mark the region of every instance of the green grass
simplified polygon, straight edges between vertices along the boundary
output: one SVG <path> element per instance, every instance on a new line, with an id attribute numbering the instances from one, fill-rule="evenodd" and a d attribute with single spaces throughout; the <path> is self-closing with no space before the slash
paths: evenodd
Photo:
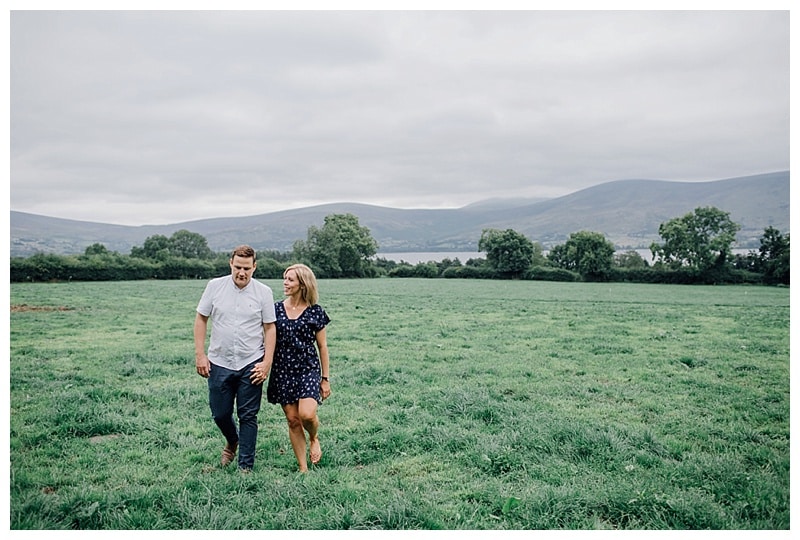
<path id="1" fill-rule="evenodd" d="M 193 373 L 192 321 L 205 281 L 34 284 L 12 284 L 10 326 L 10 519 L 12 529 L 789 529 L 789 289 L 776 288 L 447 280 L 380 279 L 321 281 L 321 302 L 333 319 L 328 331 L 333 395 L 320 409 L 323 460 L 306 475 L 298 474 L 281 410 L 263 402 L 255 470 L 249 476 L 217 466 L 223 442 L 208 412 L 206 381 Z M 267 281 L 280 295 L 279 281 Z"/>

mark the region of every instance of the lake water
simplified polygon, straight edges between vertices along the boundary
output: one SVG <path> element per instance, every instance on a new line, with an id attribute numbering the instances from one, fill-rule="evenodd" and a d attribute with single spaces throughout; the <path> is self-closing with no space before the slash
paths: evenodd
<path id="1" fill-rule="evenodd" d="M 480 252 L 399 252 L 395 253 L 377 253 L 377 257 L 397 262 L 403 261 L 412 265 L 418 264 L 422 262 L 439 262 L 446 258 L 453 260 L 457 258 L 462 264 L 466 263 L 469 259 L 485 258 L 487 254 Z"/>
<path id="2" fill-rule="evenodd" d="M 458 258 L 462 264 L 466 263 L 469 259 L 483 259 L 487 256 L 485 252 L 398 252 L 396 253 L 378 253 L 377 257 L 397 262 L 403 261 L 412 265 L 418 264 L 422 262 L 439 262 L 446 258 L 448 258 L 452 260 Z M 647 249 L 635 249 L 636 252 L 646 261 L 650 264 L 653 262 L 651 250 Z M 734 255 L 739 254 L 745 255 L 751 251 L 759 251 L 756 249 L 732 249 Z M 620 250 L 615 253 L 624 253 L 631 250 Z"/>

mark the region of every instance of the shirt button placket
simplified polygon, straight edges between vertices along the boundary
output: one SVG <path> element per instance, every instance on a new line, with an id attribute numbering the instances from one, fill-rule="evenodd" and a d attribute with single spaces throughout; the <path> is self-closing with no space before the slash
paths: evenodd
<path id="1" fill-rule="evenodd" d="M 240 325 L 239 306 L 241 294 L 241 290 L 237 288 L 237 293 L 235 297 L 234 312 L 234 328 L 233 333 L 234 337 L 233 344 L 233 352 L 234 362 L 238 358 L 238 354 L 239 332 Z"/>

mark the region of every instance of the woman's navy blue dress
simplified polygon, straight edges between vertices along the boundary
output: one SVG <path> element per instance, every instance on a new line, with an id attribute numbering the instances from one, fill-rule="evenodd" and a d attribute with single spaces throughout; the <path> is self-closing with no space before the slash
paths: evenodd
<path id="1" fill-rule="evenodd" d="M 320 405 L 322 401 L 320 394 L 321 367 L 316 344 L 316 333 L 329 323 L 330 319 L 322 307 L 316 304 L 305 309 L 297 319 L 289 319 L 282 301 L 275 303 L 277 337 L 276 346 L 267 389 L 268 402 L 284 405 L 297 402 L 302 398 L 314 398 Z"/>

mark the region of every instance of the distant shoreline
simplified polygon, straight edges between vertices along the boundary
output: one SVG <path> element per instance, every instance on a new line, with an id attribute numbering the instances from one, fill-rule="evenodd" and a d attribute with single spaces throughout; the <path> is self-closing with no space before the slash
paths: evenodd
<path id="1" fill-rule="evenodd" d="M 413 265 L 425 262 L 439 262 L 445 259 L 455 260 L 457 257 L 462 264 L 470 259 L 485 258 L 485 253 L 479 252 L 400 252 L 390 253 L 377 253 L 375 257 L 387 259 L 398 263 L 402 262 L 406 262 Z"/>
<path id="2" fill-rule="evenodd" d="M 487 255 L 483 252 L 382 252 L 376 254 L 376 257 L 381 258 L 399 263 L 404 262 L 414 265 L 427 262 L 439 262 L 445 259 L 449 259 L 453 260 L 457 258 L 462 264 L 466 263 L 469 259 L 485 259 Z M 646 261 L 650 264 L 654 261 L 650 250 L 646 248 L 639 248 L 637 249 L 623 249 L 615 251 L 618 254 L 625 253 L 629 251 L 635 251 Z M 739 254 L 745 255 L 751 251 L 758 251 L 757 249 L 751 248 L 734 248 L 732 251 L 734 255 Z"/>

